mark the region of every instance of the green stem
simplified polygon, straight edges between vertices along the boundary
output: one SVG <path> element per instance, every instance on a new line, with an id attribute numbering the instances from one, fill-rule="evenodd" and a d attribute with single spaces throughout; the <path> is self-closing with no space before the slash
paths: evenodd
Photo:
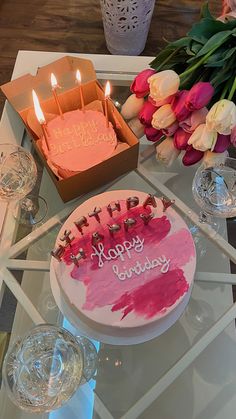
<path id="1" fill-rule="evenodd" d="M 218 45 L 213 48 L 205 55 L 195 64 L 189 68 L 181 74 L 178 76 L 181 78 L 192 72 L 192 71 L 196 69 L 204 63 L 218 48 Z"/>
<path id="2" fill-rule="evenodd" d="M 228 100 L 231 100 L 233 98 L 236 88 L 236 75 L 235 78 L 229 94 L 228 96 Z"/>
<path id="3" fill-rule="evenodd" d="M 220 98 L 220 100 L 224 99 L 229 88 L 229 86 L 230 86 L 232 82 L 232 78 L 230 78 L 225 85 L 221 95 Z"/>
<path id="4" fill-rule="evenodd" d="M 170 59 L 180 50 L 182 49 L 180 47 L 176 49 L 158 66 L 156 70 L 159 71 L 160 71 L 161 67 L 162 69 L 164 65 L 169 62 Z"/>

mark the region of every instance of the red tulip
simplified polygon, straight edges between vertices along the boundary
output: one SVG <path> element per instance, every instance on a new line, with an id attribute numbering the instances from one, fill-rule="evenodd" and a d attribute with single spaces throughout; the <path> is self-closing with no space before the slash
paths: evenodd
<path id="1" fill-rule="evenodd" d="M 185 102 L 189 92 L 190 91 L 184 90 L 177 92 L 171 105 L 174 112 L 178 121 L 183 121 L 190 115 L 190 111 L 191 110 L 187 109 Z"/>
<path id="2" fill-rule="evenodd" d="M 191 135 L 191 133 L 186 132 L 181 128 L 179 128 L 176 132 L 174 136 L 174 143 L 175 147 L 179 150 L 185 150 L 188 146 L 188 141 Z"/>
<path id="3" fill-rule="evenodd" d="M 201 160 L 203 158 L 204 154 L 204 152 L 197 150 L 195 150 L 192 146 L 188 146 L 184 155 L 182 161 L 185 166 L 189 166 L 194 164 Z"/>
<path id="4" fill-rule="evenodd" d="M 142 108 L 139 113 L 138 117 L 141 123 L 146 126 L 150 126 L 151 125 L 152 117 L 154 113 L 157 109 L 158 108 L 151 103 L 152 102 L 146 101 L 145 102 Z"/>
<path id="5" fill-rule="evenodd" d="M 191 111 L 197 110 L 200 109 L 208 104 L 212 98 L 212 97 L 214 93 L 214 89 L 210 82 L 198 82 L 192 87 L 188 93 L 185 102 L 186 107 Z"/>
<path id="6" fill-rule="evenodd" d="M 149 77 L 156 73 L 156 71 L 151 69 L 145 69 L 136 76 L 132 83 L 130 87 L 131 92 L 135 94 L 138 98 L 143 97 L 149 94 L 150 88 L 149 90 L 149 85 L 147 81 Z"/>
<path id="7" fill-rule="evenodd" d="M 162 131 L 156 129 L 151 126 L 149 127 L 145 127 L 144 132 L 148 140 L 154 142 L 159 141 L 163 135 Z"/>
<path id="8" fill-rule="evenodd" d="M 230 144 L 230 135 L 228 135 L 218 134 L 217 139 L 215 146 L 213 150 L 214 152 L 221 153 L 228 149 L 228 148 Z"/>

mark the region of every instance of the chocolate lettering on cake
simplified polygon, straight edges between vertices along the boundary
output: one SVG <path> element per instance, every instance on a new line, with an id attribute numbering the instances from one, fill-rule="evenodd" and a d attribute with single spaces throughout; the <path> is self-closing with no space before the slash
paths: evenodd
<path id="1" fill-rule="evenodd" d="M 51 137 L 56 140 L 60 140 L 68 138 L 68 141 L 58 144 L 55 142 L 51 145 L 50 143 L 50 154 L 53 155 L 62 154 L 62 153 L 76 148 L 93 146 L 94 145 L 105 142 L 113 144 L 114 140 L 114 136 L 109 132 L 99 132 L 99 127 L 96 121 L 92 120 L 88 122 L 79 123 L 71 125 L 71 127 L 59 128 L 53 128 L 51 132 Z"/>
<path id="2" fill-rule="evenodd" d="M 125 255 L 130 259 L 132 259 L 132 255 L 131 251 L 133 250 L 137 253 L 142 253 L 144 246 L 144 239 L 141 239 L 138 235 L 130 241 L 126 240 L 122 244 L 117 244 L 112 248 L 105 251 L 103 243 L 99 243 L 96 247 L 92 245 L 93 251 L 91 255 L 91 259 L 97 256 L 98 260 L 98 267 L 101 268 L 103 267 L 105 262 L 113 260 L 120 258 L 121 262 L 125 262 Z M 170 265 L 170 259 L 168 259 L 163 255 L 162 255 L 151 260 L 146 256 L 144 262 L 136 261 L 134 266 L 127 268 L 123 265 L 123 271 L 120 271 L 118 265 L 114 264 L 112 267 L 113 272 L 117 278 L 121 281 L 129 279 L 134 275 L 140 275 L 145 272 L 157 268 L 159 268 L 163 274 L 168 272 Z"/>

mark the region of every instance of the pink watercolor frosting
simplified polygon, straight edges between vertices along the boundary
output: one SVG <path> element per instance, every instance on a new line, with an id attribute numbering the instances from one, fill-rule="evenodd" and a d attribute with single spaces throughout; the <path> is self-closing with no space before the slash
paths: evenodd
<path id="1" fill-rule="evenodd" d="M 53 119 L 47 124 L 49 152 L 43 136 L 42 141 L 42 148 L 45 155 L 52 165 L 61 170 L 68 170 L 72 172 L 84 171 L 110 157 L 114 150 L 117 144 L 117 138 L 111 123 L 106 128 L 106 120 L 102 112 L 91 110 L 87 110 L 84 112 L 78 110 L 68 112 L 63 115 L 64 120 L 59 116 Z"/>
<path id="2" fill-rule="evenodd" d="M 116 191 L 100 195 L 89 200 L 76 210 L 68 219 L 58 237 L 59 239 L 65 229 L 70 229 L 75 237 L 72 243 L 71 248 L 67 247 L 61 262 L 53 261 L 57 279 L 63 291 L 73 306 L 84 315 L 98 323 L 123 327 L 136 327 L 159 319 L 166 315 L 178 305 L 191 286 L 195 269 L 195 249 L 191 235 L 185 224 L 178 214 L 171 207 L 163 213 L 161 200 L 155 199 L 158 205 L 155 209 L 149 206 L 144 209 L 141 203 L 145 200 L 146 194 L 135 191 Z M 84 227 L 82 236 L 73 225 L 74 221 L 96 206 L 101 207 L 100 224 L 93 218 L 89 219 L 89 227 Z M 130 196 L 135 195 L 140 198 L 139 206 L 126 210 L 126 201 L 119 198 L 125 195 Z M 114 212 L 113 217 L 109 215 L 105 205 L 116 199 L 120 199 L 121 211 Z M 79 267 L 75 266 L 70 257 L 70 252 L 77 254 L 82 247 L 87 257 L 80 261 Z M 91 235 L 96 231 L 104 236 L 104 240 L 92 248 Z M 136 224 L 126 232 L 123 227 L 124 220 L 130 217 L 136 220 Z M 115 223 L 123 226 L 120 231 L 111 236 L 107 226 Z M 149 214 L 154 212 L 154 218 L 145 226 L 139 214 Z"/>

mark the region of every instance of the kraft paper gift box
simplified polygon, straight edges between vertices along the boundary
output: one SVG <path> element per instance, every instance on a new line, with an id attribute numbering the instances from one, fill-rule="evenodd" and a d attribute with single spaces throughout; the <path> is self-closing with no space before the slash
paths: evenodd
<path id="1" fill-rule="evenodd" d="M 104 110 L 104 91 L 96 78 L 96 74 L 92 62 L 89 60 L 66 56 L 43 67 L 39 68 L 36 76 L 27 74 L 0 87 L 8 100 L 21 117 L 37 151 L 42 161 L 54 183 L 63 201 L 66 202 L 84 193 L 88 192 L 113 180 L 123 174 L 136 168 L 138 160 L 138 153 L 139 143 L 137 138 L 126 123 L 111 101 L 112 100 L 108 100 L 108 113 L 109 119 L 112 123 L 120 145 L 109 158 L 84 171 L 79 172 L 72 176 L 62 179 L 49 165 L 42 151 L 40 138 L 42 134 L 41 128 L 34 114 L 32 98 L 32 88 L 36 91 L 47 122 L 51 119 L 58 115 L 58 109 L 52 94 L 50 80 L 51 73 L 55 74 L 59 84 L 63 87 L 58 93 L 61 106 L 63 113 L 81 108 L 80 98 L 78 86 L 75 82 L 75 73 L 78 68 L 81 74 L 85 108 L 91 109 Z"/>

